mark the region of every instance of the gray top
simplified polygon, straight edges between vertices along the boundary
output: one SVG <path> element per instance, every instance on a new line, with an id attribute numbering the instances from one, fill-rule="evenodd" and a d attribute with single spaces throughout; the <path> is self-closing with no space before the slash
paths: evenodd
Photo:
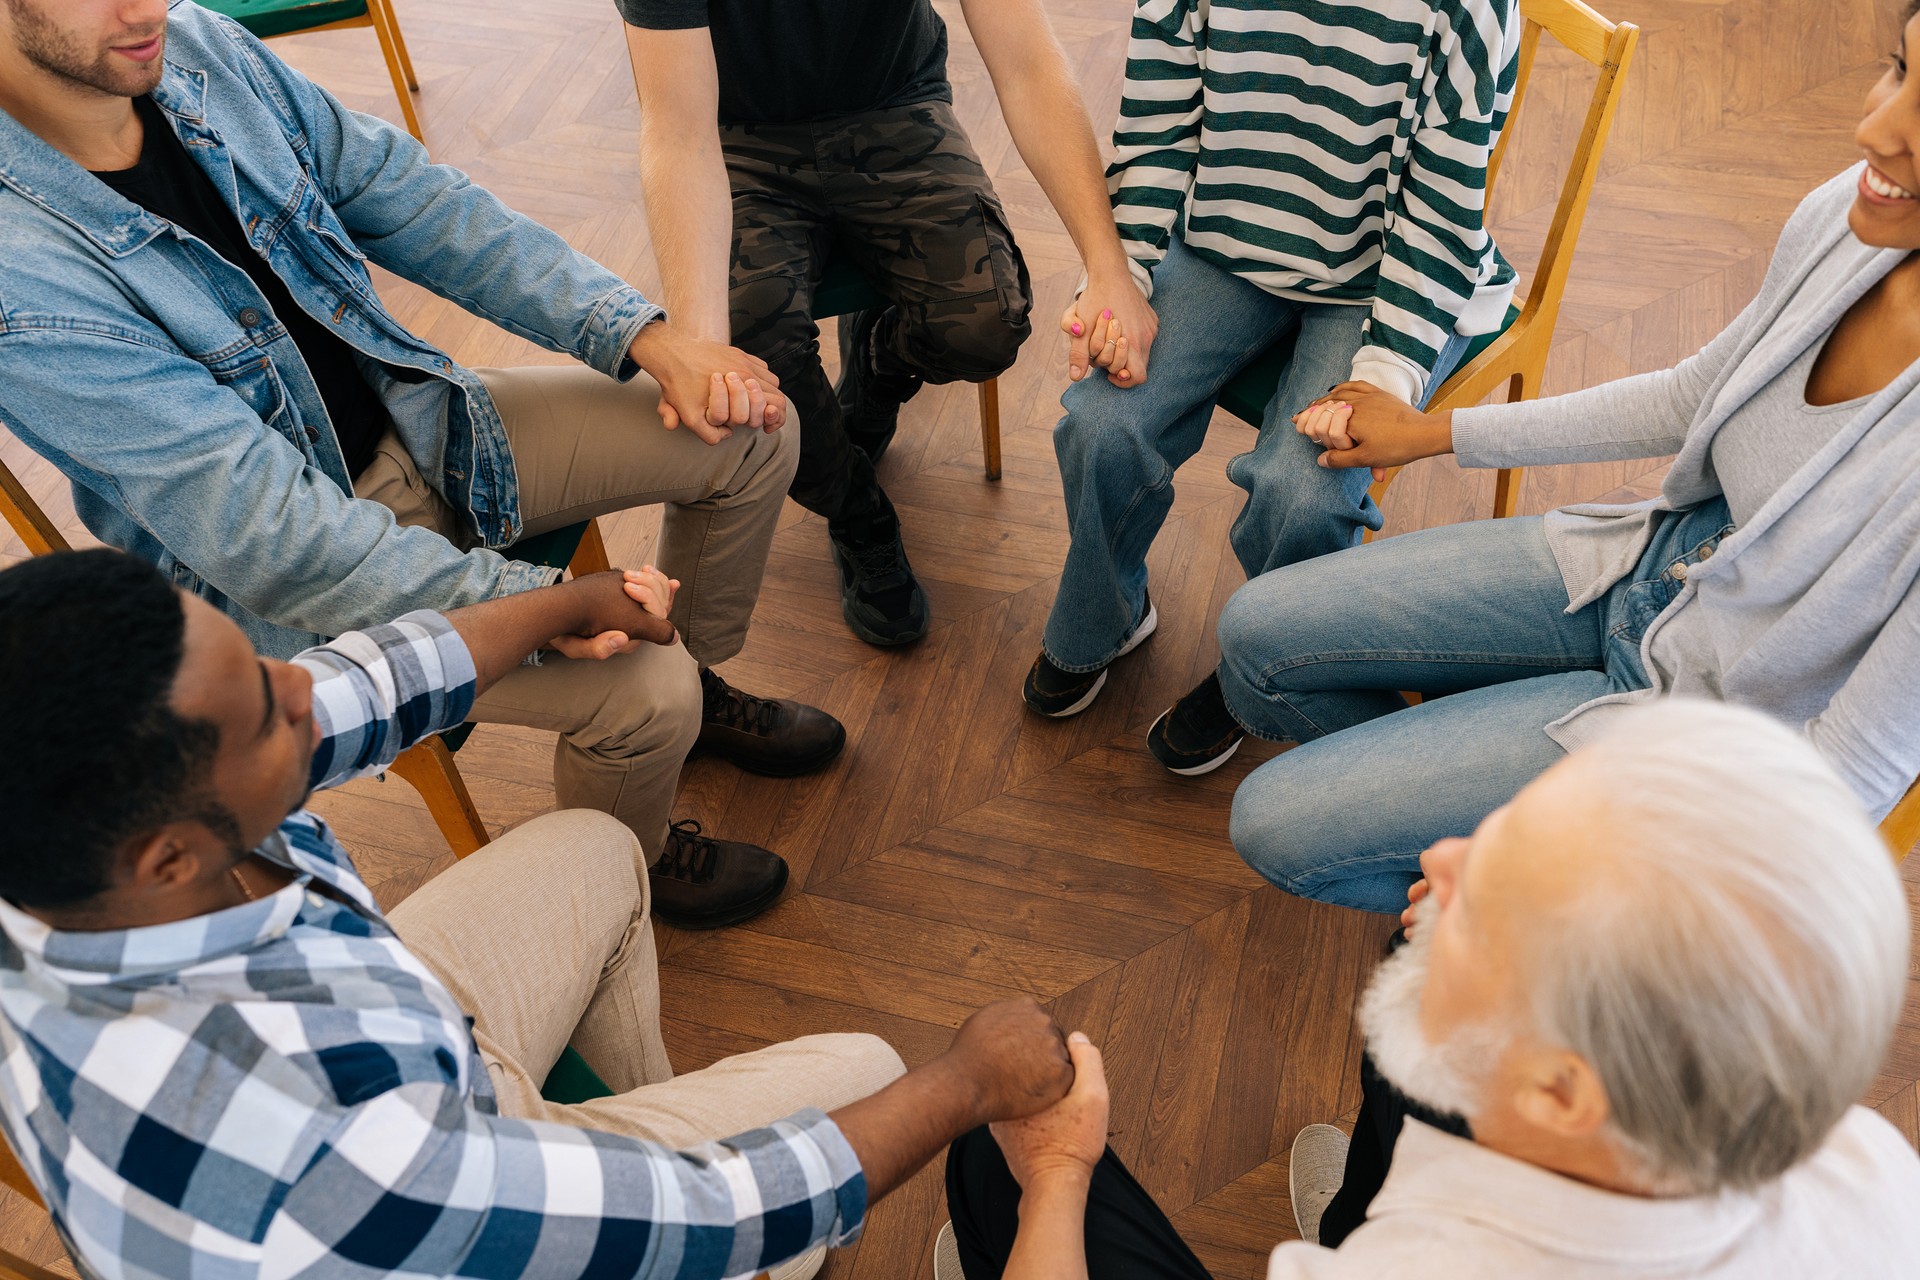
<path id="1" fill-rule="evenodd" d="M 1920 487 L 1920 373 L 1917 363 L 1873 396 L 1820 413 L 1804 411 L 1804 375 L 1792 367 L 1823 344 L 1845 312 L 1907 255 L 1865 246 L 1851 234 L 1846 221 L 1861 167 L 1856 165 L 1810 194 L 1787 223 L 1760 293 L 1726 330 L 1681 365 L 1555 398 L 1457 411 L 1452 419 L 1455 450 L 1463 466 L 1494 467 L 1677 456 L 1657 500 L 1628 506 L 1586 504 L 1548 513 L 1547 534 L 1568 591 L 1570 612 L 1592 601 L 1632 570 L 1647 542 L 1651 510 L 1688 508 L 1725 493 L 1739 525 L 1649 628 L 1642 647 L 1654 689 L 1597 698 L 1547 727 L 1570 750 L 1597 735 L 1618 708 L 1664 692 L 1718 696 L 1759 708 L 1803 729 L 1877 817 L 1888 812 L 1920 770 Z"/>

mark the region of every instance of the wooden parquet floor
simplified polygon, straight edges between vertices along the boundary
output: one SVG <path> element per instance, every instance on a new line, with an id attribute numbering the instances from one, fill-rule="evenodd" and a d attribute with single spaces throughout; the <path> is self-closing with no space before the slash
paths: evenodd
<path id="1" fill-rule="evenodd" d="M 908 652 L 878 653 L 845 632 L 821 522 L 788 505 L 748 646 L 726 673 L 744 688 L 813 701 L 846 721 L 852 745 L 823 775 L 789 781 L 754 780 L 708 760 L 687 769 L 681 809 L 726 835 L 766 842 L 792 861 L 798 892 L 757 922 L 713 935 L 661 935 L 668 1044 L 682 1070 L 802 1032 L 861 1029 L 887 1036 L 911 1063 L 936 1054 L 968 1011 L 997 997 L 1030 992 L 1105 1045 L 1113 1079 L 1113 1142 L 1221 1280 L 1262 1275 L 1265 1250 L 1292 1234 L 1285 1152 L 1299 1125 L 1350 1115 L 1357 1102 L 1352 1005 L 1388 934 L 1386 920 L 1293 900 L 1262 884 L 1228 847 L 1227 806 L 1236 783 L 1272 749 L 1253 747 L 1208 779 L 1173 780 L 1144 753 L 1140 737 L 1154 716 L 1214 665 L 1213 618 L 1240 578 L 1225 537 L 1240 500 L 1222 470 L 1254 432 L 1220 415 L 1204 452 L 1178 474 L 1178 501 L 1149 562 L 1163 626 L 1086 715 L 1058 724 L 1024 714 L 1017 686 L 1036 649 L 1067 541 L 1050 433 L 1063 383 L 1064 343 L 1049 329 L 1079 272 L 1071 245 L 1013 148 L 954 0 L 939 0 L 951 26 L 957 107 L 1010 210 L 1038 295 L 1036 335 L 1002 383 L 1006 460 L 1001 483 L 982 482 L 972 389 L 930 388 L 914 401 L 882 470 L 937 617 L 929 638 Z M 1643 26 L 1638 57 L 1572 275 L 1547 389 L 1566 390 L 1674 363 L 1713 335 L 1756 291 L 1778 228 L 1801 195 L 1851 161 L 1858 104 L 1895 39 L 1899 0 L 1604 0 L 1607 13 Z M 399 9 L 424 88 L 418 103 L 435 153 L 641 285 L 656 283 L 636 174 L 637 112 L 617 20 L 607 0 L 401 0 Z M 1570 57 L 1547 50 L 1498 191 L 1493 222 L 1523 272 L 1537 253 L 1588 84 Z M 389 905 L 451 861 L 419 801 L 402 783 L 367 781 L 320 801 Z M 864 1239 L 828 1265 L 835 1280 L 928 1280 L 930 1236 L 945 1217 L 936 1167 L 877 1209 Z M 549 738 L 486 726 L 458 758 L 487 822 L 502 829 L 552 806 Z M 1129 7 L 1125 0 L 1049 0 L 1102 131 L 1115 116 Z M 472 365 L 556 360 L 411 285 L 384 276 L 381 286 L 404 322 Z M 398 118 L 370 32 L 286 38 L 275 47 L 355 107 Z M 1434 460 L 1409 470 L 1389 499 L 1389 533 L 1488 514 L 1492 480 Z M 1527 510 L 1658 484 L 1659 468 L 1624 463 L 1536 470 L 1525 481 Z M 1891 1057 L 1868 1099 L 1915 1137 L 1920 1130 L 1920 974 Z M 43 1217 L 9 1194 L 0 1203 L 0 1244 L 49 1261 L 59 1254 Z M 644 556 L 658 520 L 642 511 L 604 521 L 616 563 Z M 71 508 L 56 477 L 8 437 L 0 451 L 70 526 Z"/>

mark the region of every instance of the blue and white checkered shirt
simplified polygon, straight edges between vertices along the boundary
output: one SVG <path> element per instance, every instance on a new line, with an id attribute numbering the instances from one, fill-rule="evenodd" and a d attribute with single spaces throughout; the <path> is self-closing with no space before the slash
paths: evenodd
<path id="1" fill-rule="evenodd" d="M 836 1126 L 818 1110 L 683 1153 L 617 1134 L 501 1117 L 465 1016 L 447 990 L 397 938 L 326 824 L 300 810 L 255 852 L 297 874 L 272 896 L 188 920 L 116 932 L 60 932 L 0 902 L 0 1120 L 83 1270 L 107 1277 L 219 1280 L 285 1276 L 650 1277 L 679 1280 L 750 1275 L 821 1242 L 844 1243 L 860 1230 L 867 1190 L 857 1159 Z M 316 788 L 384 768 L 407 744 L 463 720 L 474 698 L 474 668 L 464 644 L 441 615 L 422 611 L 306 652 L 323 739 L 312 768 Z"/>

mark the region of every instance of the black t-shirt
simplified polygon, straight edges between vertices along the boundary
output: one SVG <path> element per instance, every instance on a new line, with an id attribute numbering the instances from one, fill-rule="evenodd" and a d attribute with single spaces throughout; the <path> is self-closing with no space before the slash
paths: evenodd
<path id="1" fill-rule="evenodd" d="M 626 22 L 639 28 L 666 30 L 709 27 L 717 62 L 720 123 L 792 123 L 825 120 L 919 102 L 953 100 L 946 76 L 946 26 L 927 0 L 614 0 Z"/>
<path id="2" fill-rule="evenodd" d="M 352 346 L 300 308 L 286 286 L 244 236 L 239 221 L 211 181 L 194 162 L 158 107 L 146 95 L 133 99 L 145 132 L 141 157 L 133 168 L 93 174 L 122 196 L 200 238 L 224 258 L 247 273 L 265 297 L 272 314 L 285 325 L 317 385 L 336 432 L 350 476 L 356 477 L 370 464 L 389 420 L 386 409 L 359 369 Z"/>

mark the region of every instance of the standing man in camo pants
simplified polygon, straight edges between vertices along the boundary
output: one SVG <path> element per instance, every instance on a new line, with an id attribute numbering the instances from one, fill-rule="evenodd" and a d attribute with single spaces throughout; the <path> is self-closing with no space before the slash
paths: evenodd
<path id="1" fill-rule="evenodd" d="M 677 326 L 714 341 L 731 341 L 769 364 L 798 415 L 803 449 L 791 496 L 825 518 L 841 582 L 843 612 L 854 634 L 874 645 L 905 645 L 925 635 L 929 607 L 905 555 L 899 521 L 874 471 L 896 428 L 900 407 L 924 382 L 987 381 L 1008 369 L 1029 332 L 1029 275 L 992 185 L 955 115 L 946 70 L 947 30 L 928 0 L 618 0 L 642 106 L 642 178 L 666 305 Z M 1078 314 L 1092 318 L 1093 359 L 1121 386 L 1141 382 L 1155 327 L 1152 309 L 1131 277 L 1112 216 L 1102 164 L 1077 87 L 1038 0 L 962 0 L 962 12 L 990 74 L 1017 149 L 1068 228 L 1088 272 Z M 821 364 L 811 302 L 829 257 L 849 260 L 889 302 L 840 321 L 842 379 L 832 386 Z"/>

